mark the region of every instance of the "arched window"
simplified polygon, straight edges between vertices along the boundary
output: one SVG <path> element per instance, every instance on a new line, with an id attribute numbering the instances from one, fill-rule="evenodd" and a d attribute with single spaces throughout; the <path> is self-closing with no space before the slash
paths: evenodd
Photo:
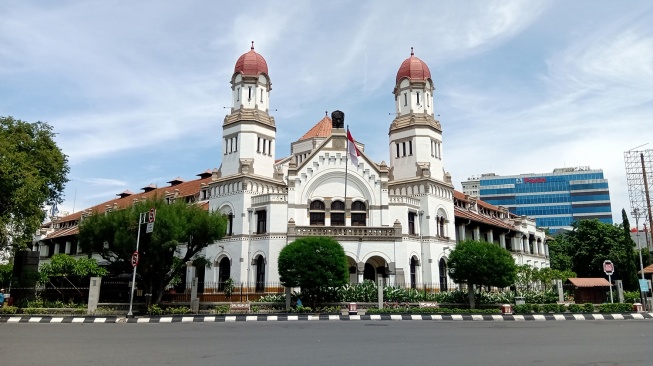
<path id="1" fill-rule="evenodd" d="M 417 286 L 417 271 L 418 261 L 416 257 L 412 257 L 410 261 L 410 281 L 411 288 L 415 289 Z"/>
<path id="2" fill-rule="evenodd" d="M 438 221 L 438 224 L 439 236 L 443 237 L 445 236 L 444 225 L 445 221 L 444 217 L 441 216 Z"/>
<path id="3" fill-rule="evenodd" d="M 257 256 L 256 265 L 256 282 L 255 291 L 258 292 L 263 292 L 265 288 L 265 260 L 262 255 Z"/>
<path id="4" fill-rule="evenodd" d="M 440 287 L 440 291 L 447 291 L 448 289 L 447 264 L 445 258 L 441 258 L 439 262 L 439 267 Z"/>
<path id="5" fill-rule="evenodd" d="M 331 213 L 330 211 L 331 226 L 345 226 L 345 205 L 343 201 L 338 201 L 331 202 Z"/>
<path id="6" fill-rule="evenodd" d="M 363 278 L 365 280 L 370 280 L 376 282 L 376 270 L 373 265 L 369 263 L 365 263 Z"/>
<path id="7" fill-rule="evenodd" d="M 324 226 L 325 222 L 325 205 L 323 201 L 315 200 L 311 202 L 309 210 L 310 210 L 310 225 Z"/>
<path id="8" fill-rule="evenodd" d="M 353 201 L 351 207 L 351 226 L 366 226 L 366 206 L 364 202 L 358 201 Z"/>

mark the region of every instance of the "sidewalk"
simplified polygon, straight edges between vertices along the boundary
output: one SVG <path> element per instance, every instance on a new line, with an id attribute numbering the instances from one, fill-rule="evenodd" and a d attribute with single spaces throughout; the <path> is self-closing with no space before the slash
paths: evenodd
<path id="1" fill-rule="evenodd" d="M 381 314 L 359 315 L 313 315 L 307 314 L 295 315 L 289 314 L 267 315 L 246 314 L 232 315 L 201 315 L 141 317 L 131 318 L 116 316 L 101 317 L 103 316 L 0 316 L 0 323 L 66 323 L 77 324 L 100 323 L 198 323 L 216 322 L 299 321 L 596 321 L 619 320 L 644 320 L 653 319 L 653 313 L 649 312 L 639 313 L 587 313 L 573 314 L 569 313 L 559 314 L 518 314 L 514 315 L 502 314 L 439 314 L 435 315 L 415 314 Z"/>

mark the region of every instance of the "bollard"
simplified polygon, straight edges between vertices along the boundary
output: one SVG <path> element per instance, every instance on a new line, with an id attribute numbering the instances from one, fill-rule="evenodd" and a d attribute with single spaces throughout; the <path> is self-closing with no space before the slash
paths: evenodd
<path id="1" fill-rule="evenodd" d="M 501 306 L 501 310 L 502 314 L 512 314 L 512 309 L 510 304 L 504 304 Z"/>
<path id="2" fill-rule="evenodd" d="M 348 314 L 351 315 L 356 315 L 357 313 L 357 303 L 349 303 L 348 308 Z"/>

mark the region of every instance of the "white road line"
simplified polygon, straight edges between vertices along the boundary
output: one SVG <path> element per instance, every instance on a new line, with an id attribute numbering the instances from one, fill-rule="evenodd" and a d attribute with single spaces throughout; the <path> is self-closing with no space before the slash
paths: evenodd
<path id="1" fill-rule="evenodd" d="M 94 323 L 105 323 L 107 318 L 95 318 L 94 321 Z"/>
<path id="2" fill-rule="evenodd" d="M 72 319 L 72 323 L 83 323 L 85 319 L 84 317 L 75 317 Z"/>
<path id="3" fill-rule="evenodd" d="M 150 318 L 138 318 L 137 321 L 137 323 L 148 323 L 150 322 Z"/>
<path id="4" fill-rule="evenodd" d="M 563 316 L 565 315 L 559 314 L 555 314 L 553 315 L 555 320 L 558 321 L 563 321 L 567 319 Z"/>
<path id="5" fill-rule="evenodd" d="M 535 321 L 545 321 L 546 319 L 544 315 L 538 314 L 534 314 L 533 317 Z"/>
<path id="6" fill-rule="evenodd" d="M 504 321 L 504 317 L 502 315 L 498 315 L 494 314 L 496 315 L 492 315 L 493 320 L 496 321 Z"/>
<path id="7" fill-rule="evenodd" d="M 173 319 L 172 317 L 162 317 L 159 319 L 159 323 L 171 323 Z"/>
<path id="8" fill-rule="evenodd" d="M 613 318 L 616 320 L 623 320 L 624 318 L 622 314 L 612 314 Z"/>
<path id="9" fill-rule="evenodd" d="M 525 321 L 525 319 L 523 315 L 513 315 L 515 321 Z"/>
<path id="10" fill-rule="evenodd" d="M 32 317 L 27 321 L 30 323 L 39 323 L 41 321 L 42 317 Z"/>
<path id="11" fill-rule="evenodd" d="M 204 318 L 204 322 L 215 322 L 216 317 L 214 316 L 205 316 Z"/>
<path id="12" fill-rule="evenodd" d="M 452 314 L 454 315 L 450 315 L 452 316 L 452 320 L 461 321 L 463 320 L 463 316 L 459 314 Z"/>
<path id="13" fill-rule="evenodd" d="M 181 323 L 182 321 L 182 323 L 193 322 L 194 318 L 195 317 L 182 317 Z"/>
<path id="14" fill-rule="evenodd" d="M 585 318 L 583 314 L 573 314 L 574 318 L 577 320 L 585 320 Z"/>

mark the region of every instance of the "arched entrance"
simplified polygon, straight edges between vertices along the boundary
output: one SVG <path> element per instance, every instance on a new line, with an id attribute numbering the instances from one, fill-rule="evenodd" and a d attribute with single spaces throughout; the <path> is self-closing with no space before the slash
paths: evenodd
<path id="1" fill-rule="evenodd" d="M 385 278 L 387 278 L 387 273 L 386 269 L 387 263 L 384 259 L 378 256 L 375 256 L 368 259 L 365 264 L 363 276 L 363 280 L 369 280 L 373 281 L 378 284 L 379 279 L 383 279 L 385 284 Z"/>

